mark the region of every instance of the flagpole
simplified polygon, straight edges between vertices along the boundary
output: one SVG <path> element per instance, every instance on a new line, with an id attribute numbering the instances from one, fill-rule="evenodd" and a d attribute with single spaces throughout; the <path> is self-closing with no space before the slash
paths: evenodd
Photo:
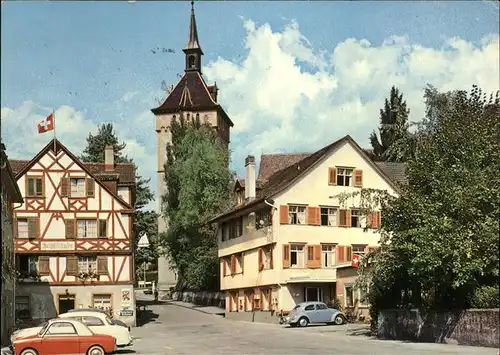
<path id="1" fill-rule="evenodd" d="M 56 147 L 56 133 L 55 116 L 55 111 L 54 109 L 52 114 L 53 126 L 53 135 L 54 139 L 53 140 L 53 144 L 54 152 L 55 156 L 57 156 Z"/>

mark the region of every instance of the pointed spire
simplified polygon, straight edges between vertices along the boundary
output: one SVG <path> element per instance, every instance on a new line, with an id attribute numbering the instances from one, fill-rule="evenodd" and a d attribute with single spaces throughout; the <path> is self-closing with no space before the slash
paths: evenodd
<path id="1" fill-rule="evenodd" d="M 191 1 L 191 13 L 190 24 L 188 42 L 184 48 L 184 50 L 199 49 L 202 55 L 203 53 L 199 44 L 198 37 L 194 7 L 194 1 Z"/>

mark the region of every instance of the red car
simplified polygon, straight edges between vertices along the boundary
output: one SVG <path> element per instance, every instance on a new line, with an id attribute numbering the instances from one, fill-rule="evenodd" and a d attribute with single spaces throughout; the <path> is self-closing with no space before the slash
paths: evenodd
<path id="1" fill-rule="evenodd" d="M 67 355 L 72 354 L 103 355 L 116 352 L 116 339 L 108 335 L 99 335 L 94 333 L 85 325 L 81 322 L 69 319 L 52 319 L 46 323 L 38 333 L 33 335 L 21 336 L 15 339 L 12 345 L 16 355 Z"/>

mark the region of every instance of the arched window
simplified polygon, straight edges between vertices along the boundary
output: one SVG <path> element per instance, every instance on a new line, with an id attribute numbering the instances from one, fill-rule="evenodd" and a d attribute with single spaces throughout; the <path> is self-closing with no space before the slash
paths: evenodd
<path id="1" fill-rule="evenodd" d="M 195 56 L 193 55 L 191 56 L 189 56 L 188 60 L 188 64 L 189 68 L 195 68 Z"/>

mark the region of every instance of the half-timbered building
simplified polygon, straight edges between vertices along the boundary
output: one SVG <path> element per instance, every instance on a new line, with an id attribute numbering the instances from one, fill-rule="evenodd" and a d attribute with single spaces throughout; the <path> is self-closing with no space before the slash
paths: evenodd
<path id="1" fill-rule="evenodd" d="M 56 316 L 74 308 L 98 307 L 108 310 L 111 315 L 131 325 L 135 325 L 135 302 L 133 290 L 134 279 L 133 244 L 133 188 L 135 180 L 135 168 L 133 164 L 115 164 L 112 145 L 105 148 L 105 163 L 83 163 L 55 138 L 30 161 L 12 161 L 18 184 L 25 202 L 14 210 L 16 264 L 18 279 L 16 306 L 16 315 L 18 319 L 39 321 Z"/>

